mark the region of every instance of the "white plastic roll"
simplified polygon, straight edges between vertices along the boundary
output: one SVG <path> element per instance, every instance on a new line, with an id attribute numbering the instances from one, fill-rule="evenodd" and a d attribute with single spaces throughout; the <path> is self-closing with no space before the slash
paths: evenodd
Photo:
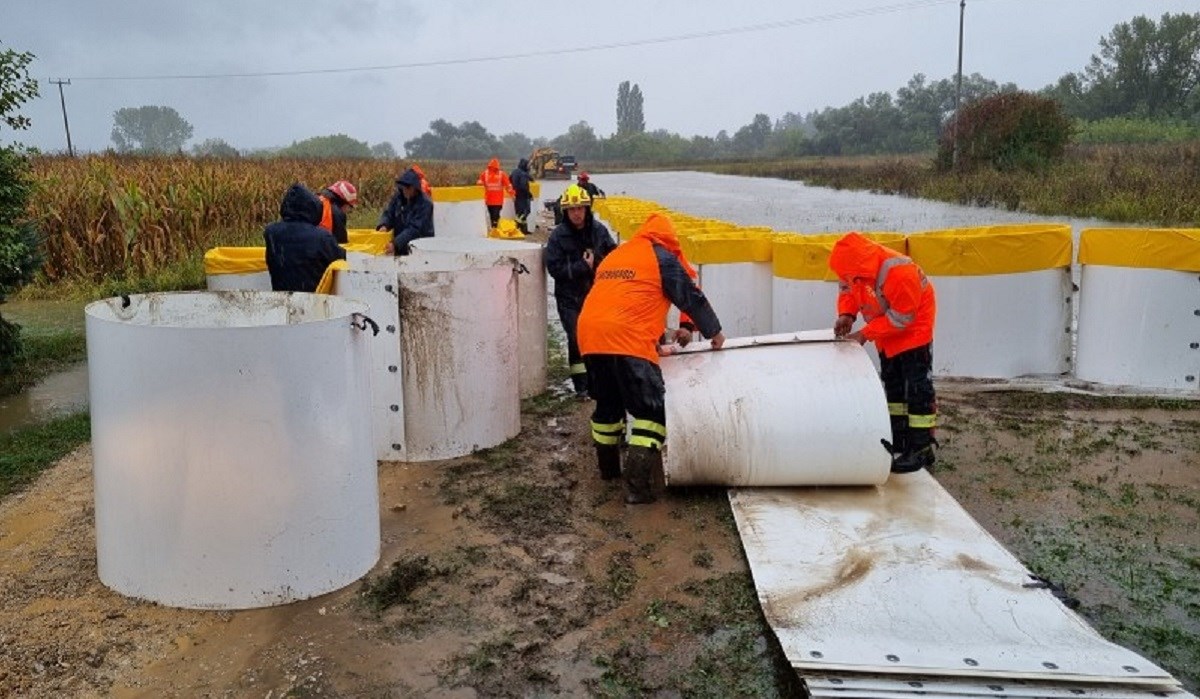
<path id="1" fill-rule="evenodd" d="M 354 325 L 366 305 L 338 297 L 298 293 L 220 292 L 138 295 L 97 301 L 85 307 L 94 463 L 97 558 L 100 581 L 117 592 L 171 606 L 191 608 L 236 609 L 276 605 L 312 597 L 346 586 L 366 573 L 378 559 L 380 542 L 376 462 L 372 451 L 368 365 L 371 336 Z"/>
<path id="2" fill-rule="evenodd" d="M 832 341 L 832 330 L 730 340 L 720 351 L 692 351 L 661 359 L 666 390 L 667 442 L 663 464 L 668 485 L 786 486 L 793 485 L 879 485 L 889 476 L 891 458 L 880 441 L 891 437 L 885 397 L 880 381 L 864 350 L 856 342 Z"/>

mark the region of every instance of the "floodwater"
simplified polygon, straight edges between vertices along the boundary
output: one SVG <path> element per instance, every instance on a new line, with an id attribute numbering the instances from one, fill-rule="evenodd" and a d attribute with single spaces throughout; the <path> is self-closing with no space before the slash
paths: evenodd
<path id="1" fill-rule="evenodd" d="M 903 197 L 811 187 L 798 182 L 695 172 L 603 173 L 592 180 L 609 195 L 621 194 L 654 201 L 674 210 L 749 226 L 768 226 L 780 232 L 817 233 L 857 230 L 905 232 L 1023 222 L 1048 221 L 1071 223 L 1076 237 L 1083 228 L 1120 226 L 1098 220 L 1040 216 L 997 209 L 968 207 Z M 0 434 L 58 415 L 87 407 L 88 378 L 85 364 L 54 374 L 21 395 L 0 397 Z M 23 325 L 24 336 L 74 324 L 83 328 L 82 304 L 75 302 L 9 302 L 0 307 L 0 314 Z M 542 181 L 542 199 L 557 198 L 571 181 L 551 180 Z"/>
<path id="2" fill-rule="evenodd" d="M 54 373 L 24 392 L 14 395 L 0 396 L 0 435 L 53 418 L 86 409 L 88 402 L 88 379 L 86 363 L 80 363 L 62 371 Z M 6 320 L 20 324 L 23 339 L 70 330 L 82 333 L 84 325 L 83 303 L 68 301 L 11 301 L 0 306 L 0 313 Z"/>

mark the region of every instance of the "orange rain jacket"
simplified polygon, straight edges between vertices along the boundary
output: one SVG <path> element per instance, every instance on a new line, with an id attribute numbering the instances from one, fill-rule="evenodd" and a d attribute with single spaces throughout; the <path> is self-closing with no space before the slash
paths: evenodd
<path id="1" fill-rule="evenodd" d="M 416 163 L 410 165 L 410 168 L 419 176 L 421 189 L 424 193 L 432 199 L 432 189 L 423 171 Z"/>
<path id="2" fill-rule="evenodd" d="M 853 232 L 845 235 L 834 244 L 828 266 L 838 276 L 840 289 L 837 304 L 837 313 L 854 316 L 861 313 L 866 323 L 862 330 L 865 339 L 876 343 L 877 348 L 886 358 L 931 343 L 933 339 L 936 311 L 935 289 L 921 269 L 910 258 L 868 239 L 859 233 Z"/>
<path id="3" fill-rule="evenodd" d="M 688 315 L 704 337 L 711 338 L 721 331 L 720 323 L 708 300 L 693 280 L 695 274 L 683 254 L 671 221 L 666 216 L 652 213 L 632 238 L 608 254 L 597 268 L 593 287 L 585 298 L 578 323 L 578 343 L 581 354 L 612 354 L 639 357 L 658 364 L 657 346 L 665 328 L 667 311 L 672 304 Z"/>
<path id="4" fill-rule="evenodd" d="M 489 161 L 487 168 L 481 174 L 477 181 L 477 185 L 482 185 L 485 190 L 485 204 L 489 206 L 496 206 L 503 205 L 505 193 L 511 197 L 515 196 L 515 192 L 506 173 L 500 170 L 500 164 L 498 159 L 494 158 Z"/>

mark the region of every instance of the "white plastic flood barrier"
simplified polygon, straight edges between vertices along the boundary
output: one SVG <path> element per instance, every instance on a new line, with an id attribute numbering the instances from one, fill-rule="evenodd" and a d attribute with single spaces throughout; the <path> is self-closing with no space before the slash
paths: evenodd
<path id="1" fill-rule="evenodd" d="M 441 256 L 400 257 L 400 334 L 404 389 L 405 446 L 403 460 L 422 461 L 453 458 L 498 445 L 520 432 L 520 402 L 518 356 L 517 272 L 513 264 L 497 265 L 472 256 L 454 257 Z"/>
<path id="2" fill-rule="evenodd" d="M 460 187 L 432 187 L 432 196 L 434 203 L 434 219 L 435 237 L 450 238 L 471 238 L 486 237 L 489 227 L 489 221 L 483 199 L 483 188 L 479 186 L 464 186 Z"/>
<path id="3" fill-rule="evenodd" d="M 1065 374 L 1071 367 L 1071 286 L 1070 269 L 1073 243 L 1069 224 L 1015 224 L 999 226 L 931 231 L 908 236 L 908 255 L 920 266 L 936 288 L 938 305 L 933 348 L 933 370 L 937 376 L 993 378 Z"/>
<path id="4" fill-rule="evenodd" d="M 837 316 L 838 281 L 828 265 L 830 254 L 841 234 L 781 235 L 774 236 L 772 243 L 772 333 L 780 333 L 819 329 L 831 329 Z M 871 232 L 863 235 L 901 253 L 907 253 L 905 234 L 890 232 Z M 874 343 L 863 345 L 873 365 L 878 368 L 880 363 Z M 862 328 L 863 322 L 861 318 L 855 323 L 855 329 Z"/>
<path id="5" fill-rule="evenodd" d="M 687 237 L 682 241 L 687 258 L 698 270 L 700 284 L 720 318 L 724 334 L 728 337 L 750 337 L 771 332 L 772 310 L 771 234 L 757 231 L 706 234 Z"/>
<path id="6" fill-rule="evenodd" d="M 270 291 L 272 286 L 265 258 L 265 247 L 219 247 L 208 250 L 205 254 L 204 261 L 207 289 L 211 291 L 226 290 L 255 290 Z"/>
<path id="7" fill-rule="evenodd" d="M 474 256 L 481 258 L 479 263 L 512 266 L 515 260 L 517 270 L 518 342 L 519 398 L 531 397 L 546 391 L 547 371 L 547 329 L 548 319 L 547 286 L 542 247 L 538 244 L 514 240 L 446 238 L 433 237 L 413 241 L 414 260 L 427 255 Z M 464 260 L 464 266 L 480 266 L 468 263 Z"/>
<path id="8" fill-rule="evenodd" d="M 1078 379 L 1109 385 L 1178 390 L 1190 393 L 1200 392 L 1200 229 L 1088 229 L 1081 232 L 1079 261 L 1082 265 L 1076 375 Z"/>
<path id="9" fill-rule="evenodd" d="M 223 609 L 262 607 L 313 597 L 345 586 L 365 574 L 379 558 L 380 542 L 376 464 L 371 445 L 370 390 L 367 371 L 372 337 L 358 328 L 366 305 L 333 296 L 239 291 L 140 295 L 101 300 L 85 307 L 94 463 L 97 554 L 100 581 L 119 593 L 177 607 Z"/>
<path id="10" fill-rule="evenodd" d="M 732 339 L 719 351 L 705 350 L 706 341 L 661 360 L 666 393 L 668 439 L 664 455 L 665 481 L 670 485 L 866 485 L 883 483 L 889 475 L 891 458 L 880 441 L 892 439 L 884 394 L 875 370 L 860 344 L 832 339 L 832 330 Z"/>

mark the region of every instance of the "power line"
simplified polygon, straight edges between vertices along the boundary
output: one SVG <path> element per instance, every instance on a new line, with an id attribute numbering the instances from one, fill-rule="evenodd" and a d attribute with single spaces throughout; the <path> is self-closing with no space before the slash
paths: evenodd
<path id="1" fill-rule="evenodd" d="M 299 70 L 198 74 L 169 74 L 134 76 L 88 76 L 73 78 L 79 81 L 128 81 L 220 79 L 319 75 L 414 69 L 563 55 L 671 43 L 707 38 L 759 32 L 926 8 L 957 3 L 959 0 L 912 0 L 901 3 L 808 17 L 663 37 L 578 47 L 486 56 L 383 65 Z"/>

